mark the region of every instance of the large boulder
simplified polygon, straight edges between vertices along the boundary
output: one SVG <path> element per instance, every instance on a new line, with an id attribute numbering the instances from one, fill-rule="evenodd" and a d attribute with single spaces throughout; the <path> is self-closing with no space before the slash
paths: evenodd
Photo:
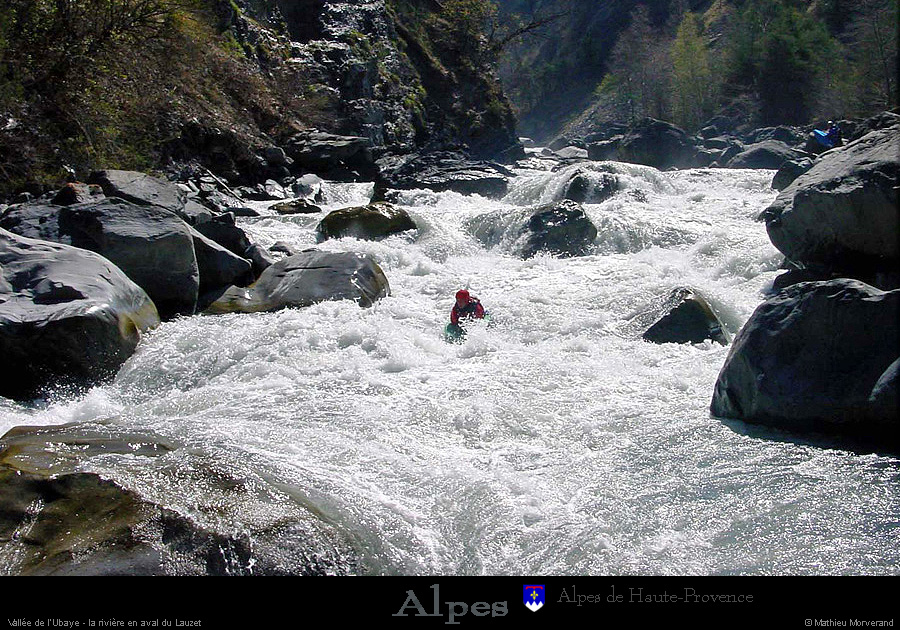
<path id="1" fill-rule="evenodd" d="M 233 476 L 198 449 L 182 449 L 178 444 L 150 433 L 125 431 L 112 424 L 85 423 L 50 427 L 16 427 L 0 438 L 0 550 L 6 574 L 23 575 L 324 575 L 359 573 L 359 558 L 348 537 L 305 506 L 249 475 Z M 139 461 L 122 480 L 117 478 L 112 461 Z M 102 460 L 102 474 L 91 471 L 95 459 Z M 163 496 L 151 489 L 162 485 L 173 490 Z M 239 518 L 242 527 L 233 528 Z"/>
<path id="2" fill-rule="evenodd" d="M 97 252 L 114 263 L 149 295 L 164 319 L 180 314 L 193 314 L 196 307 L 200 281 L 193 239 L 189 226 L 177 216 L 155 205 L 136 205 L 122 199 L 106 199 L 99 202 L 62 207 L 59 214 L 59 234 L 74 246 Z"/>
<path id="3" fill-rule="evenodd" d="M 199 288 L 199 294 L 203 295 L 220 288 L 228 287 L 232 285 L 243 286 L 252 282 L 254 278 L 251 261 L 237 255 L 192 228 L 190 232 L 193 242 L 200 277 Z"/>
<path id="4" fill-rule="evenodd" d="M 747 145 L 740 153 L 729 159 L 725 165 L 728 168 L 751 169 L 777 169 L 785 162 L 806 157 L 805 153 L 794 149 L 782 141 L 770 139 Z"/>
<path id="5" fill-rule="evenodd" d="M 375 202 L 365 206 L 346 208 L 330 212 L 318 225 L 316 229 L 317 238 L 320 242 L 332 238 L 351 237 L 367 240 L 379 240 L 396 233 L 416 229 L 416 225 L 405 210 L 398 208 L 387 202 Z"/>
<path id="6" fill-rule="evenodd" d="M 166 209 L 181 216 L 185 207 L 187 196 L 177 185 L 141 172 L 118 170 L 105 170 L 93 173 L 90 177 L 88 183 L 100 186 L 106 196 L 120 198 L 137 205 L 152 205 Z"/>
<path id="7" fill-rule="evenodd" d="M 231 287 L 204 312 L 211 314 L 237 312 L 251 312 L 274 311 L 290 307 L 304 307 L 323 301 L 348 299 L 356 301 L 362 307 L 369 307 L 376 301 L 390 294 L 389 282 L 379 266 L 369 255 L 353 253 L 335 253 L 311 250 L 282 259 L 271 265 L 251 287 L 245 288 Z"/>
<path id="8" fill-rule="evenodd" d="M 785 430 L 822 432 L 896 442 L 899 432 L 897 411 L 877 402 L 882 390 L 889 390 L 890 376 L 882 378 L 897 359 L 900 346 L 900 290 L 885 292 L 855 280 L 839 279 L 833 281 L 801 283 L 783 290 L 758 307 L 736 338 L 717 380 L 711 406 L 712 415 L 768 425 Z"/>
<path id="9" fill-rule="evenodd" d="M 841 148 L 828 152 L 809 170 L 791 183 L 762 214 L 771 242 L 792 261 L 803 263 L 824 265 L 834 270 L 848 272 L 896 269 L 900 258 L 900 214 L 897 183 L 900 178 L 900 124 L 873 132 Z"/>
<path id="10" fill-rule="evenodd" d="M 112 263 L 97 254 L 70 246 L 22 237 L 0 228 L 0 353 L 9 366 L 0 382 L 0 395 L 16 399 L 30 398 L 51 386 L 90 385 L 113 376 L 123 362 L 134 352 L 142 332 L 160 323 L 157 310 L 147 294 Z"/>
<path id="11" fill-rule="evenodd" d="M 569 199 L 535 208 L 523 229 L 526 237 L 522 253 L 523 257 L 530 258 L 540 252 L 544 252 L 563 257 L 579 256 L 588 252 L 597 236 L 597 229 L 587 216 L 580 204 Z"/>
<path id="12" fill-rule="evenodd" d="M 509 177 L 514 176 L 510 170 L 494 162 L 474 160 L 461 153 L 442 151 L 407 157 L 389 157 L 378 160 L 381 171 L 376 183 L 375 200 L 382 200 L 387 189 L 403 190 L 416 189 L 428 189 L 438 192 L 451 191 L 466 195 L 476 194 L 495 199 L 503 196 L 507 193 Z"/>
<path id="13" fill-rule="evenodd" d="M 659 169 L 678 168 L 689 168 L 694 166 L 696 148 L 686 133 L 681 129 L 667 122 L 648 118 L 630 129 L 620 142 L 618 148 L 618 157 L 620 161 L 651 166 Z M 592 155 L 598 155 L 596 149 Z"/>

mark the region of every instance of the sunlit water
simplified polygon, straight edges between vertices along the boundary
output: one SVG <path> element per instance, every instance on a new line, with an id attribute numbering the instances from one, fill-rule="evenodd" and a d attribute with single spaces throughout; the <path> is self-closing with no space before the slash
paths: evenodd
<path id="1" fill-rule="evenodd" d="M 522 170 L 503 201 L 424 191 L 403 192 L 398 201 L 415 219 L 419 229 L 378 242 L 344 239 L 324 242 L 322 250 L 367 252 L 376 258 L 390 280 L 391 296 L 364 310 L 348 300 L 265 314 L 190 317 L 164 324 L 145 339 L 114 382 L 79 398 L 32 410 L 0 399 L 0 432 L 16 425 L 100 421 L 160 435 L 204 453 L 233 475 L 301 499 L 354 539 L 369 573 L 436 574 L 895 574 L 900 572 L 900 513 L 898 459 L 808 443 L 709 417 L 710 395 L 728 349 L 712 343 L 656 345 L 639 340 L 628 320 L 655 298 L 681 285 L 693 288 L 707 297 L 733 335 L 762 301 L 782 260 L 755 218 L 774 197 L 771 171 L 699 170 L 663 173 L 647 167 L 597 163 L 558 171 Z M 615 172 L 622 188 L 611 199 L 584 207 L 600 231 L 591 255 L 566 259 L 543 256 L 524 261 L 516 255 L 523 208 L 559 199 L 569 175 L 578 168 Z M 135 490 L 189 514 L 202 488 L 171 487 L 135 472 L 143 465 L 136 456 L 104 456 L 84 465 L 131 483 Z M 240 223 L 265 248 L 281 239 L 298 250 L 315 246 L 314 228 L 323 215 L 275 216 L 263 207 L 264 215 Z M 466 286 L 493 315 L 493 328 L 475 327 L 462 345 L 447 344 L 442 337 L 456 290 Z M 371 186 L 328 184 L 327 210 L 366 202 Z M 489 220 L 504 229 L 491 243 L 477 240 L 475 227 Z M 239 529 L 249 514 L 227 514 L 223 528 Z"/>

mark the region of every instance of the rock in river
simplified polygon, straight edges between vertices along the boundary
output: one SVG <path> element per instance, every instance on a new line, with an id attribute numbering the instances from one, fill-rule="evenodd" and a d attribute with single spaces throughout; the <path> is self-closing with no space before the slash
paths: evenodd
<path id="1" fill-rule="evenodd" d="M 58 385 L 90 385 L 114 375 L 120 366 L 135 350 L 141 334 L 159 323 L 158 311 L 145 292 L 108 260 L 92 252 L 65 245 L 26 238 L 0 228 L 0 354 L 9 367 L 0 383 L 0 395 L 15 399 L 31 398 L 46 388 Z"/>
<path id="2" fill-rule="evenodd" d="M 833 281 L 800 283 L 786 288 L 759 306 L 737 336 L 718 378 L 711 405 L 712 415 L 763 424 L 786 430 L 828 433 L 897 443 L 898 417 L 896 408 L 888 410 L 882 402 L 896 390 L 896 375 L 891 376 L 891 366 L 897 359 L 900 339 L 900 290 L 882 291 L 856 280 L 838 279 Z"/>
<path id="3" fill-rule="evenodd" d="M 320 301 L 350 299 L 365 307 L 371 306 L 377 300 L 390 294 L 389 283 L 379 265 L 368 255 L 349 252 L 338 253 L 310 250 L 283 259 L 268 267 L 254 284 L 247 288 L 231 287 L 204 312 L 211 313 L 274 311 L 289 307 L 305 307 Z"/>

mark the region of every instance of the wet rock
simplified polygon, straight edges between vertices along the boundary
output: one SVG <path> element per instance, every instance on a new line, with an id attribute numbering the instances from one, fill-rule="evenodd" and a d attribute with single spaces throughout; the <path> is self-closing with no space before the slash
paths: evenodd
<path id="1" fill-rule="evenodd" d="M 192 238 L 200 276 L 199 293 L 203 294 L 233 285 L 244 286 L 252 282 L 254 277 L 250 261 L 233 253 L 192 228 L 190 232 Z"/>
<path id="2" fill-rule="evenodd" d="M 600 203 L 612 197 L 619 188 L 619 184 L 617 176 L 611 173 L 599 172 L 584 170 L 577 170 L 565 186 L 563 198 L 580 203 Z"/>
<path id="3" fill-rule="evenodd" d="M 318 213 L 322 211 L 320 207 L 315 205 L 304 199 L 297 199 L 280 203 L 271 206 L 272 210 L 281 215 L 308 214 Z"/>
<path id="4" fill-rule="evenodd" d="M 523 230 L 527 234 L 522 252 L 523 258 L 530 258 L 540 252 L 545 252 L 563 257 L 580 256 L 588 252 L 597 236 L 597 229 L 585 214 L 581 205 L 569 199 L 559 202 L 542 206 L 534 210 Z"/>
<path id="5" fill-rule="evenodd" d="M 251 287 L 244 289 L 233 286 L 206 310 L 210 314 L 240 312 L 274 311 L 290 307 L 304 307 L 323 301 L 348 299 L 356 301 L 362 307 L 369 307 L 376 301 L 390 294 L 389 282 L 379 266 L 369 255 L 352 253 L 334 253 L 312 250 L 285 258 L 271 265 Z"/>
<path id="6" fill-rule="evenodd" d="M 294 248 L 287 243 L 283 241 L 276 241 L 269 249 L 269 251 L 274 252 L 286 254 L 290 256 L 298 253 Z"/>
<path id="7" fill-rule="evenodd" d="M 839 279 L 833 281 L 801 283 L 781 291 L 758 307 L 736 338 L 718 378 L 710 409 L 715 416 L 742 420 L 797 432 L 816 432 L 870 439 L 880 443 L 897 445 L 898 417 L 895 407 L 888 413 L 873 394 L 879 382 L 897 359 L 900 336 L 900 290 L 885 292 L 855 280 Z"/>
<path id="8" fill-rule="evenodd" d="M 252 478 L 237 477 L 206 455 L 151 434 L 127 432 L 110 425 L 67 425 L 59 427 L 16 427 L 0 439 L 0 553 L 5 559 L 5 569 L 15 575 L 331 575 L 359 572 L 359 557 L 345 536 L 294 499 Z M 90 471 L 94 458 L 102 459 L 138 462 L 125 480 Z M 164 505 L 156 499 L 160 483 L 169 488 Z M 241 532 L 234 531 L 233 524 L 240 517 Z"/>
<path id="9" fill-rule="evenodd" d="M 365 206 L 348 208 L 330 212 L 319 224 L 316 229 L 317 238 L 320 242 L 331 238 L 352 237 L 367 240 L 379 240 L 396 233 L 416 229 L 416 225 L 405 210 L 398 208 L 387 202 L 376 202 Z"/>
<path id="10" fill-rule="evenodd" d="M 471 159 L 460 153 L 454 152 L 434 152 L 405 158 L 386 158 L 378 161 L 382 171 L 376 183 L 376 194 L 374 200 L 381 200 L 385 190 L 390 189 L 404 190 L 415 189 L 429 189 L 438 192 L 451 191 L 466 195 L 475 194 L 491 198 L 498 198 L 506 195 L 509 178 L 514 174 L 506 168 L 496 163 Z"/>
<path id="11" fill-rule="evenodd" d="M 663 298 L 657 300 L 646 310 L 637 316 L 637 321 L 645 322 L 650 319 L 656 319 L 641 336 L 644 340 L 656 343 L 700 343 L 706 340 L 711 340 L 726 346 L 730 338 L 723 324 L 713 309 L 704 297 L 691 289 L 679 287 Z"/>
<path id="12" fill-rule="evenodd" d="M 834 271 L 851 274 L 870 271 L 895 271 L 900 265 L 900 242 L 896 236 L 900 231 L 900 214 L 897 184 L 900 174 L 897 146 L 900 141 L 900 125 L 869 133 L 856 141 L 824 154 L 812 168 L 791 183 L 762 214 L 771 242 L 791 260 L 810 265 L 822 265 Z"/>
<path id="13" fill-rule="evenodd" d="M 26 238 L 0 228 L 0 354 L 14 369 L 8 369 L 0 383 L 0 395 L 15 399 L 31 398 L 47 388 L 57 386 L 89 386 L 111 377 L 136 348 L 142 332 L 160 323 L 156 308 L 145 292 L 109 261 L 95 253 L 61 244 Z"/>
<path id="14" fill-rule="evenodd" d="M 647 165 L 663 170 L 670 168 L 691 168 L 696 151 L 690 139 L 683 130 L 667 122 L 648 118 L 629 130 L 622 139 L 618 148 L 618 159 L 625 162 Z"/>

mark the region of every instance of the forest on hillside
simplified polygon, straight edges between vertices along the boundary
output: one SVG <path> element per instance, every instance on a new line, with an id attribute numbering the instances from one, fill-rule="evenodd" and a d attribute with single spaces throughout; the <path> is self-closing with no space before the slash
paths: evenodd
<path id="1" fill-rule="evenodd" d="M 829 118 L 859 117 L 897 107 L 897 0 L 630 0 L 597 2 L 590 0 L 497 0 L 494 22 L 523 26 L 552 15 L 555 19 L 504 47 L 499 66 L 504 85 L 519 114 L 522 133 L 546 140 L 588 116 L 597 121 L 626 123 L 645 116 L 668 120 L 692 132 L 719 112 L 744 118 L 749 125 L 805 124 Z"/>

